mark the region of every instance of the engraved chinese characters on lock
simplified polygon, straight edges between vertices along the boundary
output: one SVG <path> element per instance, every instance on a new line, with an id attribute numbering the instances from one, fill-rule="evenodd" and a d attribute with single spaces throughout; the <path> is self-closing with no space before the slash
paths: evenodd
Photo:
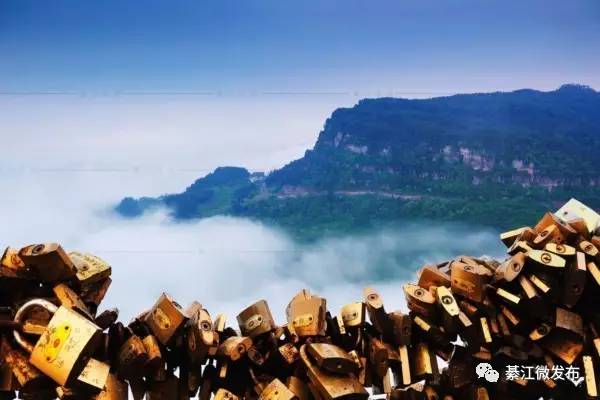
<path id="1" fill-rule="evenodd" d="M 29 362 L 60 385 L 64 386 L 80 373 L 84 367 L 85 357 L 93 352 L 98 345 L 101 334 L 100 328 L 76 312 L 62 306 L 57 308 L 54 304 L 42 299 L 34 299 L 24 304 L 15 314 L 15 322 L 19 323 L 30 309 L 34 307 L 41 307 L 47 309 L 53 315 L 46 329 L 34 346 L 25 340 L 17 330 L 13 332 L 16 342 L 27 351 L 31 353 Z"/>

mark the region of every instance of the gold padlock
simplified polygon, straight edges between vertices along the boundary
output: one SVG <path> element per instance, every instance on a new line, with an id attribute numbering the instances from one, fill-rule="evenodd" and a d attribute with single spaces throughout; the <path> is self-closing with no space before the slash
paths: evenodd
<path id="1" fill-rule="evenodd" d="M 72 261 L 60 245 L 56 243 L 49 243 L 45 244 L 38 244 L 32 245 L 22 248 L 19 252 L 19 256 L 28 268 L 29 268 L 38 276 L 40 280 L 47 282 L 52 282 L 71 279 L 76 275 L 76 268 Z"/>
<path id="2" fill-rule="evenodd" d="M 490 271 L 480 266 L 476 266 L 453 261 L 450 268 L 451 274 L 451 286 L 453 293 L 461 295 L 476 302 L 480 302 L 483 300 L 485 293 L 484 289 L 486 284 L 490 281 L 492 275 Z"/>
<path id="3" fill-rule="evenodd" d="M 104 388 L 98 395 L 94 397 L 94 400 L 127 400 L 128 396 L 128 386 L 126 382 L 121 380 L 114 374 L 109 374 Z"/>
<path id="4" fill-rule="evenodd" d="M 36 368 L 29 362 L 27 356 L 22 351 L 12 348 L 6 338 L 1 338 L 0 353 L 3 357 L 0 364 L 3 368 L 3 373 L 10 374 L 10 380 L 14 376 L 16 382 L 11 383 L 11 385 L 17 386 L 21 389 L 27 390 L 32 389 L 39 389 L 49 387 L 51 382 Z"/>
<path id="5" fill-rule="evenodd" d="M 103 362 L 97 360 L 93 358 L 89 358 L 83 370 L 78 377 L 78 381 L 82 382 L 95 388 L 101 390 L 105 387 L 108 379 L 110 369 L 109 365 Z"/>
<path id="6" fill-rule="evenodd" d="M 346 328 L 360 327 L 364 325 L 365 319 L 365 303 L 361 302 L 355 302 L 346 305 L 342 307 L 340 313 L 343 323 Z"/>
<path id="7" fill-rule="evenodd" d="M 377 291 L 370 287 L 363 288 L 363 293 L 365 300 L 366 307 L 371 323 L 379 333 L 389 336 L 392 328 L 390 319 L 384 308 L 383 302 L 381 297 Z"/>
<path id="8" fill-rule="evenodd" d="M 309 343 L 307 346 L 307 352 L 316 362 L 317 366 L 325 371 L 332 373 L 342 374 L 357 373 L 358 369 L 356 363 L 347 352 L 335 345 L 326 343 Z"/>
<path id="9" fill-rule="evenodd" d="M 419 314 L 432 317 L 437 314 L 435 297 L 427 290 L 418 286 L 411 284 L 405 284 L 403 287 L 408 308 L 413 311 Z"/>
<path id="10" fill-rule="evenodd" d="M 91 320 L 94 319 L 90 312 L 88 308 L 79 296 L 70 287 L 63 283 L 61 283 L 54 286 L 53 291 L 62 306 L 63 306 L 79 313 Z"/>
<path id="11" fill-rule="evenodd" d="M 253 339 L 257 336 L 274 330 L 276 326 L 275 322 L 272 316 L 268 305 L 265 300 L 259 300 L 242 311 L 238 314 L 237 319 L 242 335 L 251 337 Z"/>
<path id="12" fill-rule="evenodd" d="M 252 345 L 252 339 L 248 337 L 232 336 L 227 339 L 219 346 L 218 350 L 218 354 L 226 357 L 232 361 L 236 361 L 246 354 L 248 350 Z"/>
<path id="13" fill-rule="evenodd" d="M 311 336 L 321 336 L 325 334 L 326 325 L 325 321 L 326 303 L 325 299 L 315 295 L 311 295 L 308 290 L 303 289 L 292 298 L 286 309 L 286 313 L 289 330 L 300 337 Z"/>
<path id="14" fill-rule="evenodd" d="M 214 396 L 214 400 L 240 400 L 238 399 L 240 398 L 231 392 L 223 388 L 219 388 L 215 394 Z"/>
<path id="15" fill-rule="evenodd" d="M 290 391 L 294 393 L 298 400 L 313 400 L 309 388 L 304 381 L 293 375 L 287 378 L 287 386 Z"/>
<path id="16" fill-rule="evenodd" d="M 366 400 L 369 394 L 353 375 L 346 375 L 330 374 L 323 371 L 313 364 L 307 353 L 306 345 L 302 345 L 300 349 L 300 356 L 306 369 L 307 375 L 316 392 L 321 397 L 326 400 L 348 399 L 349 400 Z"/>
<path id="17" fill-rule="evenodd" d="M 111 266 L 100 258 L 94 255 L 88 253 L 72 252 L 67 253 L 75 265 L 76 271 L 76 277 L 80 284 L 87 285 L 100 281 L 107 278 L 111 275 Z"/>
<path id="18" fill-rule="evenodd" d="M 192 315 L 190 315 L 190 323 L 187 329 L 187 347 L 190 360 L 194 365 L 198 365 L 203 364 L 211 351 L 211 349 L 216 349 L 218 345 L 219 339 L 217 332 L 213 330 L 213 324 L 210 315 L 207 310 L 201 307 Z"/>
<path id="19" fill-rule="evenodd" d="M 450 287 L 451 285 L 450 276 L 447 274 L 441 271 L 435 266 L 425 266 L 419 271 L 418 275 L 419 277 L 417 285 L 427 290 L 432 286 L 438 286 Z"/>
<path id="20" fill-rule="evenodd" d="M 275 378 L 263 389 L 259 396 L 259 400 L 290 400 L 297 399 L 296 395 L 283 384 L 279 379 Z"/>
<path id="21" fill-rule="evenodd" d="M 501 281 L 512 282 L 520 273 L 524 268 L 526 257 L 524 252 L 518 252 L 511 257 L 498 267 L 495 272 L 494 277 L 494 281 Z"/>
<path id="22" fill-rule="evenodd" d="M 18 250 L 8 246 L 0 259 L 0 270 L 4 268 L 12 272 L 15 276 L 19 277 L 24 278 L 30 277 L 31 273 L 30 269 L 26 267 L 23 261 L 18 254 Z"/>
<path id="23" fill-rule="evenodd" d="M 35 346 L 26 341 L 18 331 L 13 331 L 14 337 L 18 344 L 30 353 L 30 362 L 41 371 L 61 386 L 65 386 L 80 373 L 85 365 L 86 357 L 94 352 L 100 343 L 101 331 L 99 327 L 79 314 L 63 306 L 57 308 L 54 304 L 42 299 L 36 299 L 26 302 L 15 314 L 15 322 L 20 323 L 23 317 L 31 308 L 38 307 L 46 308 L 53 315 L 45 331 L 40 337 Z"/>
<path id="24" fill-rule="evenodd" d="M 184 324 L 188 318 L 185 314 L 180 305 L 170 298 L 171 297 L 165 293 L 163 293 L 146 316 L 144 320 L 158 340 L 164 345 L 168 344 L 171 339 L 174 335 Z"/>

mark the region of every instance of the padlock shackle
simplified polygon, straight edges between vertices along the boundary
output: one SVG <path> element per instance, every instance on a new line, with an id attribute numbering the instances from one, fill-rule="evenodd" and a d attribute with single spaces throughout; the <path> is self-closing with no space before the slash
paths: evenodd
<path id="1" fill-rule="evenodd" d="M 46 300 L 42 299 L 32 299 L 21 306 L 16 312 L 14 318 L 14 322 L 20 326 L 22 324 L 22 320 L 29 310 L 35 307 L 40 307 L 45 309 L 49 312 L 53 314 L 58 310 L 58 307 L 52 303 Z M 34 346 L 30 343 L 24 339 L 20 332 L 17 330 L 13 330 L 13 335 L 16 342 L 25 350 L 29 353 L 33 352 Z"/>

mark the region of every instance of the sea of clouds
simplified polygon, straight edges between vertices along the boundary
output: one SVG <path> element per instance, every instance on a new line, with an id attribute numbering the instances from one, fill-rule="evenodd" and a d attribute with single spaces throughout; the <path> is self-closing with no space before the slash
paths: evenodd
<path id="1" fill-rule="evenodd" d="M 283 322 L 285 306 L 298 290 L 307 288 L 327 298 L 330 309 L 336 313 L 343 304 L 361 299 L 363 286 L 372 285 L 382 293 L 387 309 L 404 309 L 402 283 L 414 279 L 415 271 L 425 263 L 442 261 L 460 254 L 502 256 L 502 249 L 495 231 L 453 224 L 408 222 L 399 226 L 360 234 L 324 238 L 313 243 L 298 243 L 282 230 L 254 221 L 223 216 L 182 223 L 171 220 L 167 210 L 160 210 L 137 219 L 123 219 L 111 212 L 111 207 L 124 196 L 156 195 L 181 190 L 215 166 L 228 164 L 251 165 L 267 171 L 272 163 L 280 165 L 297 154 L 296 143 L 313 141 L 325 117 L 334 107 L 309 105 L 309 109 L 301 108 L 308 102 L 262 103 L 259 99 L 242 108 L 241 119 L 229 118 L 234 111 L 230 105 L 205 101 L 197 104 L 144 100 L 139 104 L 120 99 L 25 99 L 2 98 L 0 108 L 3 155 L 0 159 L 0 211 L 0 245 L 17 247 L 40 242 L 59 242 L 68 250 L 87 251 L 102 257 L 112 265 L 113 282 L 102 307 L 119 306 L 123 322 L 149 307 L 164 290 L 185 306 L 194 299 L 202 303 L 214 314 L 224 311 L 232 322 L 242 308 L 261 298 L 267 299 L 276 318 Z M 250 118 L 253 114 L 274 116 L 270 123 Z"/>

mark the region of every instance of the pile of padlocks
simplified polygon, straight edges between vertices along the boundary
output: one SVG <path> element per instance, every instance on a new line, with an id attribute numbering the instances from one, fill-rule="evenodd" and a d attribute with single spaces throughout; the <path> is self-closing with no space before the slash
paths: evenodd
<path id="1" fill-rule="evenodd" d="M 75 252 L 67 253 L 57 244 L 37 244 L 19 250 L 8 248 L 0 261 L 0 399 L 42 399 L 127 399 L 130 390 L 134 399 L 186 399 L 197 396 L 202 400 L 239 400 L 364 400 L 371 394 L 384 394 L 390 400 L 417 399 L 580 399 L 598 397 L 596 377 L 600 363 L 600 288 L 598 214 L 573 199 L 556 213 L 548 213 L 533 227 L 524 227 L 501 234 L 509 258 L 501 262 L 464 256 L 436 265 L 426 265 L 419 271 L 417 284 L 407 284 L 402 287 L 410 313 L 388 312 L 376 290 L 366 288 L 363 301 L 347 304 L 335 316 L 327 310 L 326 300 L 303 289 L 292 298 L 286 310 L 287 322 L 278 326 L 264 300 L 254 303 L 237 315 L 237 329 L 227 325 L 224 314 L 214 317 L 196 301 L 184 310 L 166 294 L 162 294 L 154 305 L 125 325 L 118 321 L 117 308 L 97 312 L 111 282 L 111 266 L 96 256 Z"/>

